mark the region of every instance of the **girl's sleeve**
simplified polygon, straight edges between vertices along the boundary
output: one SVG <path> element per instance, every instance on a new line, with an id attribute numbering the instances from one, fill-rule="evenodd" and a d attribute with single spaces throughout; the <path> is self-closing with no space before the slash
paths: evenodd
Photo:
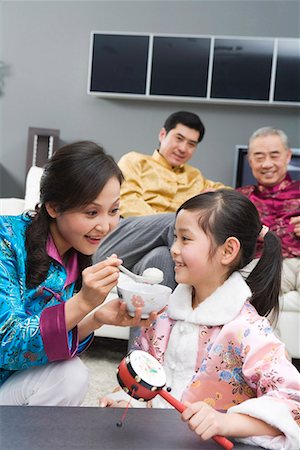
<path id="1" fill-rule="evenodd" d="M 175 323 L 175 321 L 169 318 L 167 312 L 165 311 L 157 317 L 157 318 L 150 327 L 142 328 L 139 334 L 135 339 L 132 346 L 131 350 L 141 350 L 145 351 L 149 353 L 153 356 L 162 364 L 164 359 L 164 354 L 167 347 L 168 342 L 171 331 Z"/>
<path id="2" fill-rule="evenodd" d="M 257 397 L 245 401 L 229 409 L 228 413 L 239 413 L 251 416 L 261 420 L 280 430 L 284 434 L 276 437 L 264 436 L 256 436 L 240 439 L 242 442 L 270 449 L 278 449 L 292 450 L 299 449 L 300 439 L 299 431 L 300 417 L 300 374 L 287 358 L 284 345 L 276 338 L 271 329 L 269 323 L 266 319 L 260 319 L 250 327 L 244 329 L 243 344 L 244 359 L 243 370 L 243 376 L 246 382 L 256 393 Z"/>

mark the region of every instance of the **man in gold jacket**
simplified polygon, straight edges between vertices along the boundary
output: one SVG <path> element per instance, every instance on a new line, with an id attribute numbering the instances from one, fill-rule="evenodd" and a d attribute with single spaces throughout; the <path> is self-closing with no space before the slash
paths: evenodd
<path id="1" fill-rule="evenodd" d="M 152 215 L 150 214 L 175 212 L 181 204 L 189 198 L 206 190 L 224 187 L 222 184 L 206 179 L 198 169 L 187 163 L 196 151 L 198 143 L 203 139 L 205 131 L 204 125 L 196 114 L 184 111 L 180 111 L 172 114 L 168 117 L 159 133 L 160 146 L 151 156 L 136 152 L 130 152 L 124 155 L 118 163 L 124 175 L 125 179 L 121 188 L 121 217 Z"/>

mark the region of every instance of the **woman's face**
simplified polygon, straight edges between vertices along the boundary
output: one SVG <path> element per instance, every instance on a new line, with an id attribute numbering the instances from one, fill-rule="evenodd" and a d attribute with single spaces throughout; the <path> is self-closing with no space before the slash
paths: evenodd
<path id="1" fill-rule="evenodd" d="M 85 206 L 62 212 L 57 212 L 54 205 L 46 204 L 47 211 L 54 220 L 50 223 L 50 230 L 56 246 L 62 257 L 71 247 L 85 255 L 93 255 L 106 235 L 112 231 L 117 225 L 119 221 L 120 183 L 116 177 L 111 177 L 97 197 L 92 202 Z"/>

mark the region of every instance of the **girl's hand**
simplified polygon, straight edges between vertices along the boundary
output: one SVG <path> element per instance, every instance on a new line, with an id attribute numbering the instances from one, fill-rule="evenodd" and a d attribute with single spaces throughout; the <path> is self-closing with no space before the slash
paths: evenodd
<path id="1" fill-rule="evenodd" d="M 99 401 L 99 406 L 103 408 L 106 407 L 113 407 L 124 408 L 128 407 L 131 408 L 132 406 L 125 400 L 115 400 L 111 399 L 108 397 L 101 397 Z"/>
<path id="2" fill-rule="evenodd" d="M 94 318 L 99 324 L 99 325 L 103 324 L 123 326 L 136 327 L 134 326 L 146 327 L 150 326 L 157 318 L 157 314 L 161 312 L 152 312 L 147 319 L 141 319 L 141 312 L 142 314 L 141 308 L 136 308 L 135 312 L 135 316 L 133 317 L 128 314 L 126 303 L 117 298 L 106 303 L 101 307 L 94 311 Z"/>
<path id="3" fill-rule="evenodd" d="M 87 312 L 102 304 L 106 297 L 113 287 L 117 285 L 119 274 L 120 273 L 118 267 L 122 262 L 115 254 L 107 259 L 85 269 L 82 273 L 82 287 L 78 295 Z"/>
<path id="4" fill-rule="evenodd" d="M 220 413 L 204 402 L 196 402 L 191 404 L 187 402 L 185 404 L 187 407 L 182 414 L 182 420 L 188 423 L 189 428 L 193 431 L 204 440 L 207 440 L 211 438 L 216 435 L 228 436 L 228 431 L 229 429 L 227 423 L 231 416 L 224 413 Z"/>

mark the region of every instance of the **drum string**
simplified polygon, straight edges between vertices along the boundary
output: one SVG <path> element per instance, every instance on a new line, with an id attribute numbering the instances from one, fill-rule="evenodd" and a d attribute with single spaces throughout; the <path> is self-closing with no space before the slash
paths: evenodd
<path id="1" fill-rule="evenodd" d="M 130 399 L 128 401 L 124 411 L 121 417 L 120 421 L 119 421 L 115 424 L 119 427 L 122 427 L 123 425 L 128 412 L 132 399 L 137 389 L 133 388 L 131 393 L 130 395 Z"/>

